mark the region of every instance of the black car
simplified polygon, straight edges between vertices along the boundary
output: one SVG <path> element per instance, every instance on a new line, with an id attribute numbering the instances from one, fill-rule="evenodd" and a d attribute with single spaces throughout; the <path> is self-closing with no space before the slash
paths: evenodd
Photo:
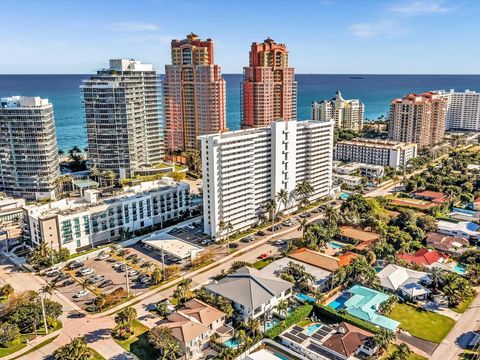
<path id="1" fill-rule="evenodd" d="M 72 285 L 76 282 L 72 279 L 69 279 L 65 280 L 62 284 L 62 286 L 67 286 Z"/>
<path id="2" fill-rule="evenodd" d="M 102 282 L 97 286 L 100 288 L 104 288 L 108 286 L 113 285 L 113 281 L 109 279 L 107 280 L 106 280 Z"/>
<path id="3" fill-rule="evenodd" d="M 73 262 L 68 265 L 68 269 L 73 270 L 78 269 L 84 266 L 83 262 L 75 261 Z"/>
<path id="4" fill-rule="evenodd" d="M 62 273 L 58 275 L 54 278 L 55 283 L 56 282 L 61 281 L 69 278 L 70 276 L 68 274 Z"/>
<path id="5" fill-rule="evenodd" d="M 230 243 L 229 246 L 231 248 L 238 248 L 239 245 L 236 243 Z"/>
<path id="6" fill-rule="evenodd" d="M 256 235 L 261 236 L 265 236 L 266 234 L 266 233 L 262 231 L 258 231 L 256 234 Z"/>

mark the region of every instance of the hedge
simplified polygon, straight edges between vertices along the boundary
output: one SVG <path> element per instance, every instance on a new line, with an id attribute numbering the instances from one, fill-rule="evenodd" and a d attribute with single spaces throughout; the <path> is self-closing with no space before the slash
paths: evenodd
<path id="1" fill-rule="evenodd" d="M 322 315 L 327 317 L 335 322 L 339 322 L 344 321 L 370 332 L 375 333 L 379 332 L 379 328 L 376 326 L 356 317 L 349 314 L 340 312 L 328 306 L 320 304 L 315 304 L 315 312 L 317 316 Z"/>
<path id="2" fill-rule="evenodd" d="M 266 334 L 267 338 L 273 339 L 286 329 L 292 325 L 295 324 L 309 316 L 314 306 L 307 304 L 297 308 L 295 311 L 285 318 L 285 320 L 268 330 Z"/>

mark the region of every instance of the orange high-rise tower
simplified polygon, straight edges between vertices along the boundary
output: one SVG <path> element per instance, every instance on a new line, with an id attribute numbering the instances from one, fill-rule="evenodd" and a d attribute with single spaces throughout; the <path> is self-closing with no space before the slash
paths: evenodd
<path id="1" fill-rule="evenodd" d="M 250 53 L 249 67 L 244 67 L 244 77 L 242 85 L 242 119 L 241 124 L 242 128 L 247 128 L 265 126 L 276 120 L 296 120 L 297 112 L 297 85 L 294 74 L 294 68 L 288 66 L 288 52 L 284 44 L 276 44 L 272 39 L 268 38 L 262 44 L 252 43 Z"/>
<path id="2" fill-rule="evenodd" d="M 171 40 L 171 65 L 165 65 L 165 78 L 163 82 L 163 103 L 165 142 L 165 152 L 167 156 L 171 155 L 176 152 L 191 152 L 199 150 L 196 136 L 226 131 L 225 81 L 221 75 L 220 66 L 214 64 L 214 45 L 212 39 L 200 40 L 197 35 L 190 33 L 185 40 Z"/>

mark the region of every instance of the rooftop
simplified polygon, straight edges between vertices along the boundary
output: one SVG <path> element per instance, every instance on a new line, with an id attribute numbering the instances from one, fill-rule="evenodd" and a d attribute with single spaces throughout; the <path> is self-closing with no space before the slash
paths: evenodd
<path id="1" fill-rule="evenodd" d="M 194 258 L 196 254 L 204 250 L 202 247 L 196 246 L 189 242 L 184 241 L 176 237 L 165 232 L 159 232 L 151 235 L 147 238 L 141 241 L 145 244 L 148 245 L 157 250 L 162 251 L 179 259 L 187 259 Z"/>
<path id="2" fill-rule="evenodd" d="M 341 141 L 337 142 L 337 146 L 339 144 L 359 146 L 369 147 L 376 148 L 383 148 L 388 149 L 393 148 L 398 149 L 396 148 L 413 147 L 417 145 L 411 143 L 407 143 L 390 140 L 379 139 L 357 138 L 353 138 L 355 139 Z"/>
<path id="3" fill-rule="evenodd" d="M 437 223 L 438 230 L 451 231 L 459 231 L 467 234 L 470 236 L 478 236 L 479 234 L 480 225 L 473 222 L 462 221 L 458 222 L 453 222 L 449 221 L 439 220 Z"/>
<path id="4" fill-rule="evenodd" d="M 426 242 L 427 246 L 432 246 L 436 249 L 442 251 L 450 251 L 455 250 L 462 247 L 469 246 L 470 244 L 467 238 L 462 237 L 447 235 L 435 232 L 430 232 L 426 234 Z"/>
<path id="5" fill-rule="evenodd" d="M 283 269 L 291 262 L 295 264 L 303 266 L 308 273 L 314 276 L 316 280 L 315 283 L 319 285 L 328 279 L 331 275 L 331 271 L 325 270 L 316 266 L 301 262 L 290 258 L 285 257 L 271 263 L 267 266 L 260 270 L 260 272 L 269 276 L 278 276 L 277 274 Z"/>
<path id="6" fill-rule="evenodd" d="M 289 258 L 297 260 L 302 263 L 307 264 L 332 272 L 342 266 L 349 265 L 351 261 L 355 258 L 359 257 L 360 255 L 349 252 L 345 253 L 338 257 L 331 256 L 326 254 L 311 250 L 307 248 L 302 248 L 295 251 L 289 255 Z"/>
<path id="7" fill-rule="evenodd" d="M 265 274 L 258 270 L 248 267 L 243 267 L 233 274 L 229 274 L 217 282 L 204 286 L 208 291 L 213 292 L 244 306 L 249 309 L 256 309 L 263 304 L 267 303 L 273 298 L 277 297 L 285 291 L 292 288 L 292 284 L 288 282 L 269 275 Z"/>
<path id="8" fill-rule="evenodd" d="M 416 284 L 422 282 L 429 282 L 430 278 L 427 273 L 413 270 L 393 264 L 389 264 L 376 275 L 380 278 L 381 285 L 385 288 L 395 291 L 404 286 L 412 284 Z"/>
<path id="9" fill-rule="evenodd" d="M 360 328 L 345 322 L 341 322 L 335 329 L 335 332 L 328 338 L 323 342 L 323 346 L 324 346 L 336 352 L 345 356 L 345 357 L 349 357 L 355 353 L 364 343 L 375 335 Z"/>
<path id="10" fill-rule="evenodd" d="M 380 236 L 374 232 L 370 232 L 357 229 L 347 226 L 343 226 L 341 227 L 340 228 L 340 235 L 344 237 L 363 242 L 379 240 Z"/>
<path id="11" fill-rule="evenodd" d="M 49 105 L 48 99 L 43 99 L 39 97 L 14 96 L 13 96 L 11 97 L 0 98 L 0 108 L 27 108 L 40 107 Z"/>
<path id="12" fill-rule="evenodd" d="M 426 248 L 421 248 L 417 252 L 413 254 L 405 253 L 400 252 L 397 256 L 398 258 L 420 265 L 428 266 L 438 262 L 442 262 L 449 257 L 434 250 L 430 250 Z"/>

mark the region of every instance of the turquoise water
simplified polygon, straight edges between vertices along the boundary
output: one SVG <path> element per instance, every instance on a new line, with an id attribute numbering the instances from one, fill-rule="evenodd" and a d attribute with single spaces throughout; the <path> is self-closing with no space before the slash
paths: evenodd
<path id="1" fill-rule="evenodd" d="M 231 348 L 238 348 L 239 344 L 239 340 L 235 338 L 232 338 L 230 339 L 224 343 L 225 346 Z"/>
<path id="2" fill-rule="evenodd" d="M 269 321 L 267 321 L 266 326 L 266 331 L 268 331 L 279 323 L 279 320 L 277 319 L 273 319 Z"/>
<path id="3" fill-rule="evenodd" d="M 318 323 L 317 324 L 313 324 L 307 327 L 306 335 L 311 336 L 316 330 L 322 326 L 322 324 Z"/>
<path id="4" fill-rule="evenodd" d="M 457 263 L 453 269 L 453 271 L 461 275 L 464 275 L 466 271 L 466 268 L 462 265 Z"/>
<path id="5" fill-rule="evenodd" d="M 316 302 L 315 298 L 312 297 L 302 293 L 299 293 L 295 294 L 296 299 L 302 302 L 310 302 L 314 303 Z"/>
<path id="6" fill-rule="evenodd" d="M 282 354 L 278 353 L 275 352 L 274 355 L 275 356 L 280 359 L 285 360 L 290 360 L 290 358 Z"/>
<path id="7" fill-rule="evenodd" d="M 395 98 L 400 97 L 410 92 L 420 92 L 437 89 L 449 89 L 454 88 L 458 90 L 470 89 L 480 91 L 480 75 L 364 75 L 364 79 L 360 80 L 351 79 L 348 75 L 297 74 L 296 79 L 298 83 L 297 117 L 302 120 L 310 118 L 312 100 L 331 99 L 339 89 L 345 98 L 359 98 L 365 105 L 365 119 L 375 119 L 382 115 L 387 116 L 390 101 Z M 54 106 L 58 142 L 60 148 L 67 149 L 74 145 L 78 145 L 82 148 L 86 146 L 86 136 L 84 112 L 82 106 L 82 99 L 79 87 L 82 80 L 86 79 L 89 75 L 80 75 L 0 75 L 0 97 L 15 95 L 38 96 L 49 98 Z M 240 86 L 242 79 L 242 74 L 224 74 L 226 88 L 227 126 L 232 130 L 239 130 L 240 118 Z M 164 69 L 158 69 L 161 73 Z"/>
<path id="8" fill-rule="evenodd" d="M 378 273 L 384 268 L 382 267 L 374 267 L 375 271 Z"/>
<path id="9" fill-rule="evenodd" d="M 328 306 L 336 310 L 344 308 L 344 305 L 348 298 L 344 296 L 340 296 L 338 297 L 328 304 Z"/>
<path id="10" fill-rule="evenodd" d="M 345 193 L 341 193 L 339 196 L 339 198 L 343 200 L 347 200 L 349 198 L 349 194 Z"/>
<path id="11" fill-rule="evenodd" d="M 341 249 L 345 247 L 345 245 L 335 242 L 330 241 L 329 243 L 328 241 L 328 244 L 331 248 L 336 249 Z"/>

